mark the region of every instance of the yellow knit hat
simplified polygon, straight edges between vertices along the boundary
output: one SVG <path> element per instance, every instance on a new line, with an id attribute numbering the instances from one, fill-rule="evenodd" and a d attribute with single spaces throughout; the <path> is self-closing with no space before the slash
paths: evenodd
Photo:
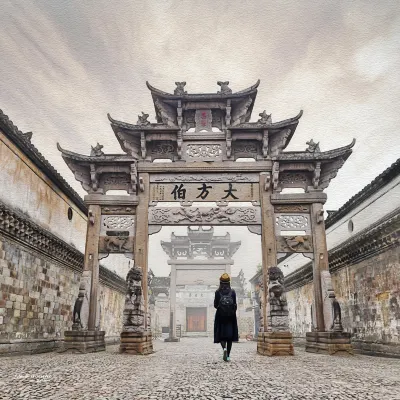
<path id="1" fill-rule="evenodd" d="M 220 278 L 220 282 L 226 283 L 230 282 L 230 277 L 227 273 L 223 273 L 225 274 L 222 274 Z"/>

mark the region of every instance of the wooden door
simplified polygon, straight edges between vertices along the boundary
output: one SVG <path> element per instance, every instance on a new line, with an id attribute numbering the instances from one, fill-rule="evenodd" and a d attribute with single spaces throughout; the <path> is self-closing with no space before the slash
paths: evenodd
<path id="1" fill-rule="evenodd" d="M 187 332 L 206 332 L 207 312 L 207 308 L 205 307 L 203 308 L 186 308 L 186 320 L 187 324 L 186 329 Z"/>

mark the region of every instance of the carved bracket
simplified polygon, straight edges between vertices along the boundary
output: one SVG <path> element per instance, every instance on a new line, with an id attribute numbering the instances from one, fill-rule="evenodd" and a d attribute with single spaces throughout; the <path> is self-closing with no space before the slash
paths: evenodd
<path id="1" fill-rule="evenodd" d="M 264 130 L 263 132 L 262 149 L 262 153 L 263 157 L 267 157 L 268 155 L 268 151 L 269 137 L 268 130 Z"/>
<path id="2" fill-rule="evenodd" d="M 313 177 L 312 181 L 314 189 L 317 189 L 319 185 L 321 172 L 321 162 L 316 162 L 315 164 L 315 168 Z"/>
<path id="3" fill-rule="evenodd" d="M 324 220 L 324 212 L 322 208 L 321 210 L 317 211 L 316 219 L 318 224 L 322 223 Z"/>
<path id="4" fill-rule="evenodd" d="M 144 181 L 142 177 L 139 177 L 139 190 L 142 192 L 144 192 L 145 187 L 144 186 Z"/>
<path id="5" fill-rule="evenodd" d="M 254 234 L 261 235 L 262 233 L 262 226 L 260 225 L 248 225 L 247 227 L 249 231 L 250 232 Z"/>
<path id="6" fill-rule="evenodd" d="M 145 134 L 142 130 L 141 135 L 140 143 L 141 147 L 141 156 L 144 160 L 145 159 L 147 154 L 146 147 L 146 141 Z"/>
<path id="7" fill-rule="evenodd" d="M 265 191 L 269 191 L 271 187 L 271 173 L 269 172 L 268 171 L 265 175 L 265 182 L 264 189 Z"/>
<path id="8" fill-rule="evenodd" d="M 95 192 L 99 189 L 98 173 L 97 173 L 95 164 L 90 164 L 90 173 L 91 185 L 94 192 Z"/>
<path id="9" fill-rule="evenodd" d="M 232 135 L 230 129 L 226 130 L 226 147 L 227 157 L 230 158 L 232 154 Z"/>
<path id="10" fill-rule="evenodd" d="M 273 162 L 272 173 L 272 182 L 273 188 L 274 190 L 278 190 L 279 180 L 279 162 Z"/>

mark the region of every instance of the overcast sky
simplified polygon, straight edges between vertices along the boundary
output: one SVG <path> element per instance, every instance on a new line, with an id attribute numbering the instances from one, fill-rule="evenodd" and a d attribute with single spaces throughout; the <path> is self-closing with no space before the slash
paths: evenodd
<path id="1" fill-rule="evenodd" d="M 57 141 L 66 149 L 86 154 L 90 153 L 90 146 L 100 142 L 108 153 L 122 152 L 105 116 L 108 112 L 116 119 L 134 123 L 142 110 L 150 114 L 150 119 L 154 122 L 154 109 L 145 81 L 163 90 L 173 92 L 175 81 L 186 81 L 188 92 L 217 92 L 217 80 L 229 80 L 233 91 L 241 90 L 262 79 L 251 120 L 258 120 L 258 113 L 266 109 L 275 122 L 295 116 L 303 108 L 304 114 L 288 150 L 303 150 L 310 137 L 319 142 L 322 151 L 349 144 L 354 136 L 357 140 L 353 153 L 328 189 L 327 209 L 337 209 L 400 156 L 400 143 L 398 131 L 400 104 L 400 1 L 333 1 L 201 0 L 194 1 L 92 0 L 0 0 L 0 107 L 22 131 L 33 131 L 33 142 L 42 153 L 80 194 L 85 194 L 56 149 Z M 255 266 L 261 259 L 259 242 L 244 229 L 231 229 L 233 239 L 244 242 L 235 259 L 236 267 L 243 266 L 247 279 L 255 272 Z M 159 235 L 152 237 L 149 266 L 158 272 L 163 270 L 166 259 L 154 238 L 168 238 L 172 229 L 164 228 Z"/>

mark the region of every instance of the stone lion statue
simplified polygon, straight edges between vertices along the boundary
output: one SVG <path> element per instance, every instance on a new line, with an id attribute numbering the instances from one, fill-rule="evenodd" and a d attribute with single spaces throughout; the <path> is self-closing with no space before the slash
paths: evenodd
<path id="1" fill-rule="evenodd" d="M 270 304 L 285 306 L 287 303 L 284 292 L 285 291 L 284 284 L 284 276 L 282 271 L 278 267 L 274 266 L 269 268 L 268 272 L 269 276 L 268 290 L 269 294 L 269 300 Z"/>

